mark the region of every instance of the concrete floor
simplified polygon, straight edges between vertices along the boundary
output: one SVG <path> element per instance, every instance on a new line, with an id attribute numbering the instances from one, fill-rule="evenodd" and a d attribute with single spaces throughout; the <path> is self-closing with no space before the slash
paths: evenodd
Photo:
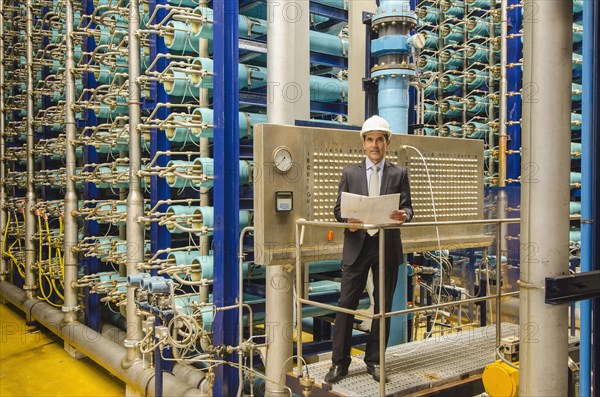
<path id="1" fill-rule="evenodd" d="M 90 360 L 86 358 L 78 360 L 71 357 L 64 351 L 62 340 L 52 334 L 27 326 L 25 322 L 24 313 L 10 306 L 0 304 L 0 396 L 30 397 L 53 396 L 92 396 L 96 397 L 125 396 L 125 387 L 124 383 Z"/>

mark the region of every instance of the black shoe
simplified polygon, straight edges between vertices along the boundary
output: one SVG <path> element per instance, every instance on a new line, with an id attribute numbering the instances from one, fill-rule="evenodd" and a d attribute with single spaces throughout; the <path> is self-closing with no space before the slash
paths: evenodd
<path id="1" fill-rule="evenodd" d="M 367 372 L 372 375 L 373 379 L 378 382 L 380 382 L 381 377 L 380 366 L 378 365 L 367 365 Z M 390 379 L 386 376 L 385 382 L 387 383 Z"/>
<path id="2" fill-rule="evenodd" d="M 324 380 L 328 383 L 336 383 L 347 375 L 348 375 L 348 369 L 346 366 L 345 368 L 339 365 L 332 365 L 329 370 L 329 371 L 325 376 Z"/>

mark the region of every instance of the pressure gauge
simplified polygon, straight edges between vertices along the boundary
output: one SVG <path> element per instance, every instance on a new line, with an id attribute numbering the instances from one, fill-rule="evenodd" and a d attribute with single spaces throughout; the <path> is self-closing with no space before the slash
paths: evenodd
<path id="1" fill-rule="evenodd" d="M 291 151 L 288 147 L 282 146 L 278 146 L 280 147 L 275 148 L 273 152 L 273 159 L 274 165 L 276 170 L 282 173 L 288 172 L 291 168 L 293 164 L 293 160 Z"/>

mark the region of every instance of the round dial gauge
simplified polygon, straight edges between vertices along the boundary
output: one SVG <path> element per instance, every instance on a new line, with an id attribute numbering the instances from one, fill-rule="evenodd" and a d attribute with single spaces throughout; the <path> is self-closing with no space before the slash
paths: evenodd
<path id="1" fill-rule="evenodd" d="M 286 172 L 290 170 L 293 164 L 293 160 L 291 150 L 284 146 L 278 146 L 273 152 L 273 159 L 274 165 L 276 170 L 280 172 Z"/>

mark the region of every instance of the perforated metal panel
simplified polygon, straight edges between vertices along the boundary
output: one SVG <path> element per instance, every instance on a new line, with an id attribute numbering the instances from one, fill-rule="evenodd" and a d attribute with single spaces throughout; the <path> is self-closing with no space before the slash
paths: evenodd
<path id="1" fill-rule="evenodd" d="M 262 124 L 254 127 L 255 190 L 255 239 L 257 263 L 266 264 L 292 262 L 295 257 L 294 221 L 299 218 L 318 221 L 335 221 L 333 210 L 337 196 L 338 185 L 344 168 L 362 161 L 365 157 L 358 131 Z M 440 138 L 406 135 L 394 135 L 386 158 L 392 162 L 408 168 L 414 212 L 413 223 L 433 221 L 434 215 L 429 182 L 430 178 L 438 221 L 478 219 L 483 219 L 483 143 L 478 140 Z M 330 229 L 310 227 L 305 231 L 302 255 L 305 260 L 322 260 L 339 258 L 341 251 L 342 229 L 333 229 L 333 240 L 328 240 Z M 443 248 L 461 248 L 490 245 L 492 237 L 484 235 L 482 226 L 447 226 L 439 228 Z M 436 233 L 434 227 L 404 228 L 401 235 L 405 251 L 425 251 L 437 249 Z M 273 151 L 282 146 L 289 148 L 293 157 L 293 165 L 288 172 L 277 171 L 273 159 Z M 275 191 L 293 191 L 295 209 L 289 213 L 276 213 L 275 208 Z M 421 152 L 426 162 L 427 168 L 416 151 L 403 145 L 415 147 Z"/>

